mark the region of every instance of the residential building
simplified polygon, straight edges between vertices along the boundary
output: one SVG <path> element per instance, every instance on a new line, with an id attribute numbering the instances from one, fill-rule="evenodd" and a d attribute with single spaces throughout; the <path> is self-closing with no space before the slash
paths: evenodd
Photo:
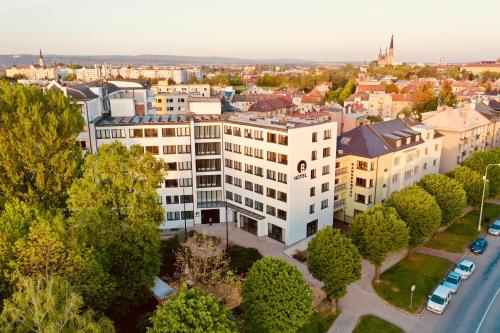
<path id="1" fill-rule="evenodd" d="M 179 93 L 161 92 L 155 94 L 155 101 L 152 105 L 157 111 L 157 115 L 174 114 L 181 114 L 189 112 L 189 105 L 188 100 L 190 95 L 186 93 Z"/>
<path id="2" fill-rule="evenodd" d="M 169 85 L 167 80 L 160 80 L 157 85 L 154 85 L 152 89 L 156 94 L 164 92 L 169 93 L 186 93 L 190 96 L 199 97 L 210 97 L 210 85 L 206 84 L 177 84 Z"/>
<path id="3" fill-rule="evenodd" d="M 439 172 L 442 138 L 432 127 L 422 124 L 411 118 L 401 118 L 382 122 L 363 125 L 348 132 L 339 137 L 336 167 L 335 192 L 334 204 L 335 218 L 345 221 L 349 221 L 357 214 L 385 201 L 391 194 L 415 183 L 425 175 Z"/>
<path id="4" fill-rule="evenodd" d="M 440 169 L 440 173 L 445 173 L 461 165 L 465 159 L 477 150 L 483 150 L 490 147 L 486 144 L 491 141 L 489 138 L 489 131 L 490 121 L 482 114 L 475 110 L 475 105 L 472 103 L 462 103 L 457 107 L 450 107 L 444 106 L 436 111 L 423 113 L 422 116 L 422 122 L 435 128 L 443 137 L 443 144 Z"/>
<path id="5" fill-rule="evenodd" d="M 500 72 L 500 61 L 496 60 L 498 61 L 483 61 L 476 63 L 472 63 L 462 66 L 461 65 L 460 71 L 465 70 L 474 74 L 481 74 L 487 71 L 492 72 Z"/>
<path id="6" fill-rule="evenodd" d="M 332 223 L 333 209 L 337 126 L 336 122 L 309 120 L 291 117 L 258 118 L 249 113 L 229 116 L 217 115 L 195 116 L 157 116 L 107 117 L 99 118 L 92 124 L 95 134 L 93 138 L 95 147 L 118 140 L 128 146 L 135 144 L 143 145 L 145 151 L 166 162 L 170 168 L 165 180 L 158 189 L 159 203 L 166 209 L 166 219 L 160 228 L 167 229 L 178 229 L 186 225 L 226 222 L 236 222 L 238 227 L 257 236 L 267 236 L 289 245 L 312 235 L 319 229 Z"/>

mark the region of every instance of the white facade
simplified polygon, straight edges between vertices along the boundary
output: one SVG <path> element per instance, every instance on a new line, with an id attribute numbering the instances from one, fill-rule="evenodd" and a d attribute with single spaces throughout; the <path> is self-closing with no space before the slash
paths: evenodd
<path id="1" fill-rule="evenodd" d="M 220 99 L 216 97 L 206 98 L 194 98 L 192 96 L 189 100 L 189 112 L 202 115 L 209 114 L 222 114 L 222 105 Z"/>
<path id="2" fill-rule="evenodd" d="M 221 116 L 175 117 L 136 117 L 127 119 L 103 118 L 93 126 L 96 147 L 118 139 L 127 146 L 139 144 L 158 158 L 168 162 L 171 169 L 158 192 L 161 198 L 160 203 L 166 210 L 166 219 L 162 227 L 168 229 L 184 227 L 184 216 L 188 227 L 200 223 L 235 221 L 239 227 L 259 236 L 267 235 L 289 245 L 311 235 L 321 227 L 332 224 L 335 176 L 336 122 L 319 122 L 288 118 L 288 122 L 274 118 L 259 119 L 241 115 L 225 119 Z M 312 151 L 317 153 L 317 158 L 312 160 Z"/>

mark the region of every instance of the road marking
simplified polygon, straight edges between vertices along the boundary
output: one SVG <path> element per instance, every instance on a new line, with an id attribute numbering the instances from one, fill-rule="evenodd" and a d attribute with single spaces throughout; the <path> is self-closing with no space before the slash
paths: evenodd
<path id="1" fill-rule="evenodd" d="M 500 291 L 500 287 L 499 287 L 493 298 L 489 304 L 475 332 L 476 333 L 478 333 L 484 321 L 484 320 L 497 296 Z"/>

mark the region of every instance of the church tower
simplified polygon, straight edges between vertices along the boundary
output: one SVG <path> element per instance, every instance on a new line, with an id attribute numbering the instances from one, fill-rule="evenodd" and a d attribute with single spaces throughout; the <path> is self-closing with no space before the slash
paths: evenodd
<path id="1" fill-rule="evenodd" d="M 44 64 L 44 62 L 42 52 L 40 48 L 39 52 L 39 56 L 38 65 L 41 67 L 45 67 Z"/>
<path id="2" fill-rule="evenodd" d="M 391 39 L 389 49 L 387 62 L 389 63 L 387 64 L 392 64 L 394 59 L 394 48 L 393 35 L 391 35 Z"/>

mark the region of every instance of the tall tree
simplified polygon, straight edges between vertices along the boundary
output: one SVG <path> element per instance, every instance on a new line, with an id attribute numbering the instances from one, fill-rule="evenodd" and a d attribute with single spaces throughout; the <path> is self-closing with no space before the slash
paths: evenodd
<path id="1" fill-rule="evenodd" d="M 442 216 L 442 225 L 447 225 L 454 222 L 461 217 L 467 205 L 466 193 L 459 182 L 443 174 L 430 174 L 423 177 L 417 184 L 434 197 L 441 210 Z"/>
<path id="2" fill-rule="evenodd" d="M 83 300 L 72 288 L 67 282 L 59 278 L 49 277 L 49 279 L 20 277 L 17 283 L 15 292 L 10 299 L 5 300 L 2 313 L 0 315 L 0 325 L 3 332 L 67 332 L 100 333 L 115 332 L 112 322 L 105 317 L 96 315 L 91 309 L 84 310 Z"/>
<path id="3" fill-rule="evenodd" d="M 413 97 L 414 102 L 413 106 L 413 110 L 419 115 L 424 112 L 436 110 L 438 102 L 438 100 L 435 94 L 433 86 L 430 82 L 426 82 L 418 85 Z"/>
<path id="4" fill-rule="evenodd" d="M 457 105 L 458 101 L 455 95 L 453 94 L 452 89 L 450 82 L 446 81 L 445 80 L 442 86 L 438 97 L 440 104 L 443 104 L 451 107 Z"/>
<path id="5" fill-rule="evenodd" d="M 386 84 L 385 91 L 387 93 L 398 93 L 399 91 L 398 86 L 396 84 L 392 83 L 387 85 Z"/>
<path id="6" fill-rule="evenodd" d="M 439 206 L 436 202 L 435 198 L 419 186 L 414 185 L 397 192 L 393 193 L 386 203 L 386 205 L 394 207 L 397 211 L 402 220 L 406 223 L 410 231 L 410 245 L 417 246 L 423 243 L 426 237 L 437 231 L 441 224 L 442 216 Z"/>
<path id="7" fill-rule="evenodd" d="M 346 294 L 348 285 L 361 278 L 361 256 L 356 247 L 349 238 L 341 234 L 339 230 L 328 227 L 319 231 L 314 238 L 309 241 L 308 246 L 308 255 L 307 266 L 313 277 L 323 282 L 323 289 L 331 302 L 332 311 L 336 312 L 336 300 L 342 297 Z"/>
<path id="8" fill-rule="evenodd" d="M 482 176 L 485 174 L 486 169 L 487 165 L 492 164 L 500 164 L 500 147 L 492 150 L 476 151 L 470 156 L 464 160 L 464 165 L 477 172 Z M 488 170 L 489 196 L 494 198 L 500 194 L 500 167 L 496 166 L 490 166 Z"/>
<path id="9" fill-rule="evenodd" d="M 101 264 L 114 280 L 117 292 L 113 309 L 118 312 L 126 311 L 127 307 L 143 300 L 147 297 L 149 287 L 153 285 L 154 276 L 159 272 L 160 259 L 159 250 L 160 243 L 158 229 L 159 225 L 164 221 L 164 212 L 161 206 L 157 204 L 158 197 L 156 189 L 164 177 L 165 164 L 157 160 L 149 153 L 144 154 L 142 146 L 132 146 L 130 150 L 118 142 L 100 147 L 97 153 L 86 157 L 82 177 L 75 181 L 69 192 L 69 207 L 73 213 L 71 220 L 71 227 L 79 238 L 80 242 L 87 244 L 95 250 Z"/>
<path id="10" fill-rule="evenodd" d="M 152 327 L 148 328 L 147 333 L 158 333 L 169 332 L 188 333 L 192 332 L 201 333 L 237 333 L 237 328 L 235 323 L 230 317 L 230 313 L 219 304 L 214 297 L 196 288 L 191 289 L 187 289 L 184 285 L 171 300 L 167 301 L 158 307 L 151 319 L 152 323 Z"/>
<path id="11" fill-rule="evenodd" d="M 245 323 L 255 332 L 272 333 L 276 332 L 291 333 L 295 332 L 308 321 L 312 313 L 312 301 L 311 290 L 296 267 L 284 260 L 270 257 L 266 257 L 255 262 L 251 268 L 244 282 L 242 293 L 243 300 L 242 305 L 244 313 Z"/>
<path id="12" fill-rule="evenodd" d="M 82 155 L 81 149 L 76 140 L 77 136 L 83 129 L 83 120 L 79 107 L 70 101 L 59 92 L 49 91 L 43 92 L 40 88 L 11 85 L 6 82 L 0 82 L 0 145 L 0 209 L 6 202 L 16 198 L 34 204 L 39 204 L 48 207 L 64 207 L 68 189 L 75 178 L 78 174 Z"/>
<path id="13" fill-rule="evenodd" d="M 482 197 L 483 185 L 483 180 L 481 175 L 475 171 L 465 166 L 461 166 L 454 169 L 450 171 L 447 175 L 452 178 L 459 182 L 465 191 L 467 198 L 467 204 L 470 206 L 479 206 L 481 202 Z"/>
<path id="14" fill-rule="evenodd" d="M 390 253 L 402 249 L 408 245 L 409 239 L 409 231 L 405 222 L 401 220 L 396 210 L 392 207 L 388 207 L 380 205 L 377 205 L 372 208 L 362 213 L 355 216 L 351 225 L 351 236 L 354 243 L 357 247 L 364 258 L 374 265 L 375 269 L 375 282 L 380 282 L 380 267 Z"/>

